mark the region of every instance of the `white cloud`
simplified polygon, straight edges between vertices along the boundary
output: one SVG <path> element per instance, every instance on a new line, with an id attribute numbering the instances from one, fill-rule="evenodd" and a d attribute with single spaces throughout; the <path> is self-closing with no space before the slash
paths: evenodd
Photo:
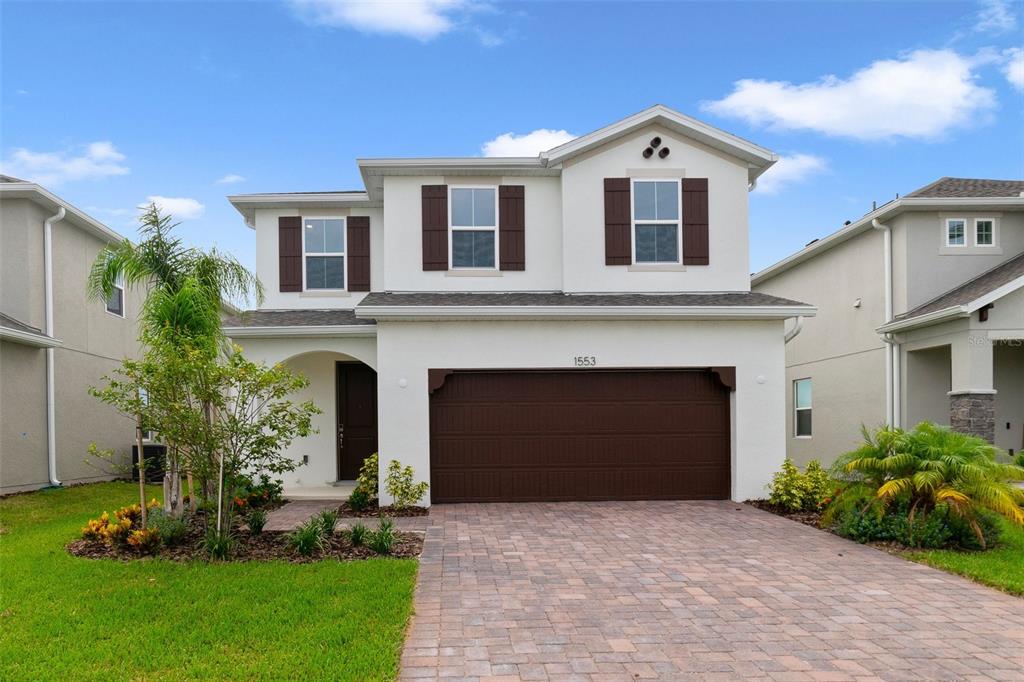
<path id="1" fill-rule="evenodd" d="M 977 12 L 974 28 L 976 32 L 993 33 L 1004 33 L 1015 29 L 1017 25 L 1017 18 L 1006 0 L 982 0 L 982 8 Z"/>
<path id="2" fill-rule="evenodd" d="M 756 192 L 769 195 L 776 195 L 786 186 L 804 181 L 810 177 L 826 171 L 828 166 L 824 158 L 809 154 L 798 153 L 788 156 L 781 156 L 776 163 L 758 179 Z"/>
<path id="3" fill-rule="evenodd" d="M 291 4 L 301 18 L 311 24 L 339 28 L 350 28 L 367 33 L 396 34 L 427 41 L 451 30 L 457 24 L 454 14 L 468 7 L 468 0 L 383 0 L 379 1 L 355 0 L 290 0 Z"/>
<path id="4" fill-rule="evenodd" d="M 15 148 L 0 166 L 3 173 L 51 187 L 56 187 L 68 182 L 83 180 L 94 180 L 108 177 L 128 174 L 131 170 L 122 163 L 126 158 L 110 141 L 97 141 L 76 149 L 53 152 L 35 152 L 25 148 Z"/>
<path id="5" fill-rule="evenodd" d="M 1024 49 L 1018 47 L 1006 50 L 1003 54 L 1006 60 L 1002 68 L 1004 74 L 1009 83 L 1016 89 L 1024 91 Z"/>
<path id="6" fill-rule="evenodd" d="M 240 175 L 231 173 L 224 176 L 215 181 L 218 184 L 234 184 L 245 181 L 245 177 Z"/>
<path id="7" fill-rule="evenodd" d="M 975 83 L 975 68 L 984 61 L 965 57 L 951 50 L 918 50 L 898 59 L 876 61 L 845 79 L 830 75 L 815 82 L 795 84 L 789 82 L 746 79 L 736 82 L 732 93 L 720 100 L 703 103 L 705 110 L 717 115 L 742 119 L 750 123 L 780 130 L 812 130 L 829 135 L 871 140 L 899 137 L 932 139 L 954 128 L 971 124 L 989 113 L 996 101 L 994 92 Z"/>
<path id="8" fill-rule="evenodd" d="M 139 209 L 144 209 L 150 204 L 155 204 L 163 213 L 171 215 L 176 220 L 181 220 L 194 219 L 202 216 L 205 210 L 205 206 L 201 203 L 193 198 L 181 197 L 166 197 L 158 195 L 151 195 L 146 198 L 146 202 L 139 205 Z"/>
<path id="9" fill-rule="evenodd" d="M 536 156 L 541 152 L 551 149 L 574 139 L 576 136 L 564 130 L 538 129 L 520 136 L 510 132 L 499 135 L 493 139 L 486 142 L 481 147 L 483 155 L 487 157 L 525 157 Z"/>

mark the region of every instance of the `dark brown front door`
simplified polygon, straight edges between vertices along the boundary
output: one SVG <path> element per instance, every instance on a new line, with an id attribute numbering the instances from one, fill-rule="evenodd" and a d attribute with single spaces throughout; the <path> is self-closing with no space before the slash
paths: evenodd
<path id="1" fill-rule="evenodd" d="M 353 362 L 337 362 L 337 414 L 338 480 L 355 480 L 364 460 L 377 450 L 377 373 L 365 364 Z"/>
<path id="2" fill-rule="evenodd" d="M 670 499 L 727 499 L 730 494 L 730 420 L 729 391 L 712 372 L 696 370 L 594 370 L 538 371 L 468 371 L 449 374 L 430 398 L 431 496 L 433 502 Z"/>

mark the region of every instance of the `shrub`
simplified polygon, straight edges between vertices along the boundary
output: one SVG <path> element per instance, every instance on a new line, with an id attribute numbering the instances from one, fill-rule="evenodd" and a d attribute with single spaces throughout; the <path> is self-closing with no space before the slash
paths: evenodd
<path id="1" fill-rule="evenodd" d="M 214 525 L 210 525 L 207 530 L 204 540 L 204 548 L 211 559 L 216 560 L 226 560 L 230 555 L 234 545 L 235 539 L 228 528 L 224 528 L 218 533 Z"/>
<path id="2" fill-rule="evenodd" d="M 127 540 L 127 544 L 139 553 L 146 554 L 154 553 L 159 547 L 161 543 L 161 538 L 159 533 L 151 528 L 131 530 Z"/>
<path id="3" fill-rule="evenodd" d="M 413 483 L 414 472 L 411 466 L 403 467 L 398 460 L 391 460 L 388 465 L 388 472 L 385 481 L 385 489 L 393 499 L 393 505 L 396 509 L 400 509 L 417 504 L 424 496 L 429 486 L 426 482 Z"/>
<path id="4" fill-rule="evenodd" d="M 263 508 L 256 507 L 249 510 L 245 517 L 246 523 L 252 536 L 261 534 L 265 526 L 267 519 L 267 513 Z"/>
<path id="5" fill-rule="evenodd" d="M 363 489 L 356 487 L 348 498 L 348 504 L 351 509 L 357 512 L 360 512 L 367 508 L 370 504 L 371 500 L 368 494 Z"/>
<path id="6" fill-rule="evenodd" d="M 104 542 L 113 547 L 123 548 L 127 543 L 130 534 L 133 528 L 130 518 L 122 518 L 112 523 L 108 523 L 100 532 L 102 538 Z"/>
<path id="7" fill-rule="evenodd" d="M 361 546 L 367 541 L 369 530 L 363 523 L 356 523 L 347 531 L 347 535 L 350 541 L 353 546 Z"/>
<path id="8" fill-rule="evenodd" d="M 818 460 L 811 460 L 806 465 L 804 474 L 808 491 L 804 501 L 806 508 L 821 510 L 829 503 L 838 490 L 839 486 L 822 467 Z"/>
<path id="9" fill-rule="evenodd" d="M 289 535 L 288 542 L 290 547 L 303 556 L 309 556 L 318 551 L 323 551 L 326 546 L 323 533 L 323 526 L 319 517 L 313 516 Z"/>
<path id="10" fill-rule="evenodd" d="M 360 491 L 365 494 L 368 501 L 376 500 L 378 496 L 379 474 L 379 459 L 377 453 L 374 453 L 365 459 L 362 465 L 358 476 L 355 490 Z"/>
<path id="11" fill-rule="evenodd" d="M 872 434 L 863 428 L 864 443 L 857 449 L 842 456 L 833 467 L 833 472 L 846 481 L 845 487 L 826 511 L 825 520 L 842 522 L 844 516 L 869 505 L 881 507 L 885 513 L 893 514 L 904 508 L 909 526 L 917 526 L 917 515 L 927 517 L 939 512 L 947 527 L 954 516 L 969 527 L 981 547 L 987 546 L 984 516 L 989 512 L 1001 515 L 1019 525 L 1024 525 L 1024 491 L 1015 484 L 1024 478 L 1024 467 L 996 462 L 996 448 L 982 439 L 924 422 L 911 431 L 884 426 Z M 908 542 L 920 542 L 921 538 L 908 536 Z M 951 535 L 949 541 L 963 543 Z"/>
<path id="12" fill-rule="evenodd" d="M 97 519 L 90 519 L 87 523 L 81 530 L 83 539 L 95 541 L 100 541 L 104 539 L 103 533 L 105 528 L 109 523 L 109 516 L 107 512 L 103 512 L 101 516 Z"/>
<path id="13" fill-rule="evenodd" d="M 397 539 L 392 521 L 388 519 L 382 519 L 377 530 L 369 534 L 366 540 L 366 545 L 375 552 L 382 555 L 386 555 L 391 553 L 393 546 Z"/>
<path id="14" fill-rule="evenodd" d="M 325 539 L 332 537 L 334 533 L 338 518 L 338 511 L 332 508 L 323 510 L 315 517 L 321 525 L 321 531 Z"/>
<path id="15" fill-rule="evenodd" d="M 802 474 L 798 468 L 788 457 L 784 461 L 781 470 L 775 474 L 769 487 L 770 493 L 769 501 L 773 504 L 791 511 L 816 511 L 822 509 L 833 496 L 837 484 L 821 466 L 817 460 L 810 460 Z"/>
<path id="16" fill-rule="evenodd" d="M 256 479 L 243 475 L 233 477 L 231 484 L 234 491 L 234 502 L 237 507 L 243 508 L 266 507 L 278 504 L 283 500 L 283 481 L 276 479 L 272 479 L 264 472 Z"/>
<path id="17" fill-rule="evenodd" d="M 161 509 L 150 509 L 148 521 L 148 528 L 154 531 L 162 544 L 168 547 L 172 547 L 181 543 L 186 537 L 188 530 L 187 522 L 182 518 L 166 514 Z"/>
<path id="18" fill-rule="evenodd" d="M 134 504 L 122 508 L 114 512 L 115 518 L 119 521 L 127 520 L 132 526 L 138 526 L 141 522 L 141 514 L 142 512 L 140 504 Z"/>
<path id="19" fill-rule="evenodd" d="M 970 550 L 983 549 L 996 543 L 999 538 L 999 530 L 992 513 L 982 512 L 978 517 L 978 522 L 982 529 L 984 544 L 978 538 L 972 526 L 947 507 L 939 507 L 929 513 L 918 514 L 911 520 L 905 504 L 887 508 L 878 506 L 867 509 L 852 509 L 842 515 L 835 528 L 837 534 L 861 543 L 872 542 L 894 542 L 910 547 L 925 549 L 957 548 Z"/>

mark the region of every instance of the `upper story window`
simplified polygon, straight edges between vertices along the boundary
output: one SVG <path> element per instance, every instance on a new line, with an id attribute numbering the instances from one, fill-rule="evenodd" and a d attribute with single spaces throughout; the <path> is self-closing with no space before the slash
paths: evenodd
<path id="1" fill-rule="evenodd" d="M 794 427 L 794 436 L 799 437 L 810 437 L 812 433 L 812 381 L 809 377 L 793 381 Z"/>
<path id="2" fill-rule="evenodd" d="M 994 245 L 994 221 L 991 219 L 975 219 L 975 244 L 978 246 L 990 246 Z"/>
<path id="3" fill-rule="evenodd" d="M 115 282 L 113 289 L 105 304 L 106 311 L 120 317 L 124 317 L 124 285 L 123 278 L 119 276 Z"/>
<path id="4" fill-rule="evenodd" d="M 966 235 L 966 220 L 961 218 L 950 218 L 946 220 L 946 246 L 964 246 Z"/>
<path id="5" fill-rule="evenodd" d="M 680 184 L 678 180 L 633 180 L 633 262 L 639 264 L 680 263 Z"/>
<path id="6" fill-rule="evenodd" d="M 345 219 L 338 217 L 312 217 L 303 219 L 304 282 L 306 290 L 342 290 L 346 289 L 345 254 Z"/>
<path id="7" fill-rule="evenodd" d="M 497 261 L 496 245 L 497 221 L 497 187 L 452 187 L 450 191 L 450 205 L 451 259 L 452 268 L 494 269 Z"/>

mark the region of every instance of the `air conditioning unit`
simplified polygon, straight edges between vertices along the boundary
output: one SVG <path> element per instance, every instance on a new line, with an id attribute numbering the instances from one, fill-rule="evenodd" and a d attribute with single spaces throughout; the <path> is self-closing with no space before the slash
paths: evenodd
<path id="1" fill-rule="evenodd" d="M 145 481 L 151 483 L 161 483 L 164 478 L 167 447 L 159 443 L 144 443 L 143 449 L 145 460 Z M 138 481 L 138 445 L 132 445 L 132 480 Z"/>

